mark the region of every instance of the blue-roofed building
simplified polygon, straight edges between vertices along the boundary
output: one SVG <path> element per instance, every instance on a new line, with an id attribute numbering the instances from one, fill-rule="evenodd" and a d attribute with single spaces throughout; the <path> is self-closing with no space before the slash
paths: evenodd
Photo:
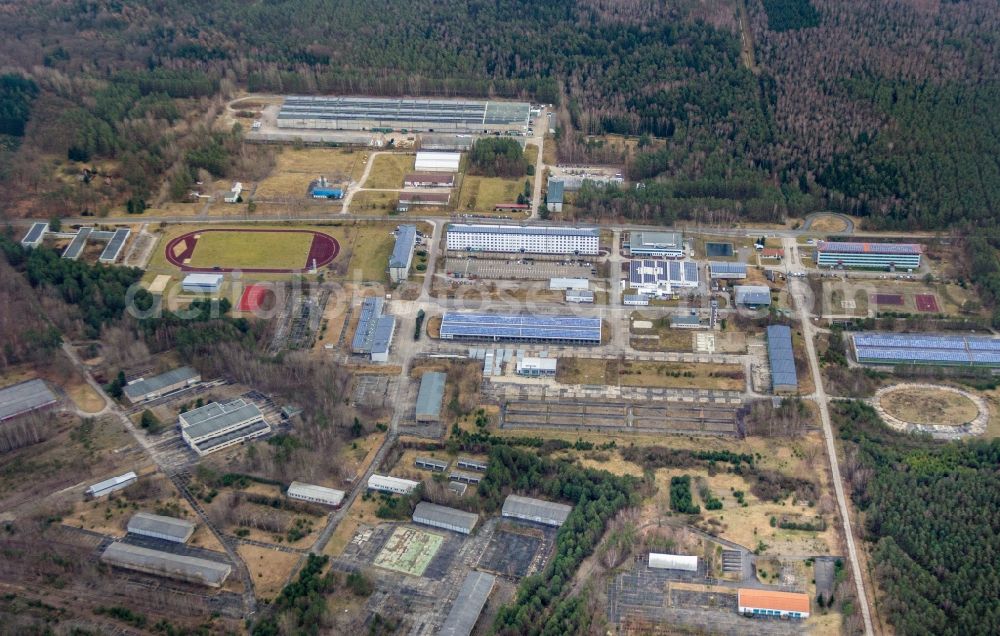
<path id="1" fill-rule="evenodd" d="M 312 198 L 319 199 L 340 199 L 344 197 L 344 192 L 343 188 L 332 184 L 324 177 L 321 177 L 311 182 L 308 189 L 309 194 Z"/>
<path id="2" fill-rule="evenodd" d="M 572 345 L 597 345 L 601 343 L 602 322 L 600 318 L 565 317 L 559 316 L 485 314 L 447 312 L 442 319 L 440 338 L 446 340 L 471 340 L 495 342 L 542 342 Z"/>
<path id="3" fill-rule="evenodd" d="M 815 251 L 815 260 L 818 267 L 878 269 L 904 269 L 911 270 L 919 268 L 923 250 L 920 244 L 891 243 L 837 242 L 819 241 Z"/>
<path id="4" fill-rule="evenodd" d="M 35 248 L 39 246 L 44 238 L 45 234 L 49 231 L 49 224 L 46 222 L 35 222 L 21 240 L 21 245 L 26 248 Z"/>
<path id="5" fill-rule="evenodd" d="M 352 351 L 357 354 L 369 355 L 374 362 L 386 362 L 394 334 L 395 326 L 395 317 L 387 315 L 383 315 L 384 301 L 381 297 L 366 297 L 363 302 L 358 323 L 352 343 Z"/>
<path id="6" fill-rule="evenodd" d="M 693 261 L 659 260 L 646 259 L 629 261 L 629 288 L 642 294 L 655 297 L 668 297 L 678 293 L 678 290 L 698 288 L 699 282 L 698 264 Z"/>
<path id="7" fill-rule="evenodd" d="M 767 338 L 768 356 L 771 373 L 772 390 L 774 394 L 793 393 L 798 392 L 798 385 L 792 341 L 791 329 L 784 325 L 772 325 L 767 327 Z"/>
<path id="8" fill-rule="evenodd" d="M 407 279 L 415 247 L 417 230 L 415 225 L 402 225 L 397 228 L 394 249 L 389 259 L 388 268 L 390 278 L 392 282 L 399 283 Z"/>
<path id="9" fill-rule="evenodd" d="M 747 266 L 745 263 L 725 262 L 710 262 L 708 265 L 708 271 L 710 279 L 743 279 L 747 277 Z"/>
<path id="10" fill-rule="evenodd" d="M 916 365 L 960 366 L 975 366 L 1000 369 L 1000 338 L 986 336 L 878 333 L 859 333 L 851 336 L 858 362 L 870 364 L 889 365 L 911 364 Z"/>
<path id="11" fill-rule="evenodd" d="M 563 206 L 565 185 L 563 181 L 549 178 L 547 185 L 546 205 L 549 210 L 555 212 L 561 212 Z"/>

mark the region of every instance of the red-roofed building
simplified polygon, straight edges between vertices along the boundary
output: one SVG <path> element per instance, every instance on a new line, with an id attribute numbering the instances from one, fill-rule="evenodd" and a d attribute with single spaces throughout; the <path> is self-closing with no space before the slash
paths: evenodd
<path id="1" fill-rule="evenodd" d="M 770 590 L 739 588 L 738 593 L 738 605 L 740 613 L 755 616 L 768 616 L 784 618 L 795 618 L 804 619 L 810 616 L 810 598 L 807 594 Z"/>

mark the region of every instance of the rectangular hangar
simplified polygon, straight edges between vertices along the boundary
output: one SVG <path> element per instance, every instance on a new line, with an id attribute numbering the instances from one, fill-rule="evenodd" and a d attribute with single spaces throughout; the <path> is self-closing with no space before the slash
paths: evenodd
<path id="1" fill-rule="evenodd" d="M 496 342 L 545 342 L 576 345 L 599 345 L 601 341 L 602 322 L 600 318 L 567 317 L 555 316 L 486 314 L 446 312 L 442 320 L 440 335 L 441 340 L 474 340 Z"/>

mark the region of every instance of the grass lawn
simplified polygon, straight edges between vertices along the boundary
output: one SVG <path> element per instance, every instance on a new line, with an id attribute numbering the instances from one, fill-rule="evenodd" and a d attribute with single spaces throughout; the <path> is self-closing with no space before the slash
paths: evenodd
<path id="1" fill-rule="evenodd" d="M 189 264 L 193 267 L 209 267 L 218 266 L 228 268 L 302 268 L 306 261 L 313 239 L 312 233 L 264 232 L 209 232 L 201 234 Z"/>
<path id="2" fill-rule="evenodd" d="M 322 175 L 334 183 L 360 179 L 364 169 L 364 153 L 338 148 L 311 148 L 302 150 L 286 149 L 277 157 L 276 164 L 270 175 L 258 184 L 255 196 L 260 198 L 277 197 L 305 197 L 309 183 Z"/>
<path id="3" fill-rule="evenodd" d="M 355 194 L 350 203 L 350 213 L 374 211 L 383 214 L 387 214 L 395 209 L 398 199 L 398 194 L 394 192 L 366 191 L 360 191 Z"/>
<path id="4" fill-rule="evenodd" d="M 568 384 L 601 384 L 659 388 L 706 388 L 724 390 L 744 390 L 743 368 L 739 365 L 650 362 L 623 362 L 613 359 L 564 358 L 559 361 L 557 381 Z"/>
<path id="5" fill-rule="evenodd" d="M 353 234 L 352 255 L 348 270 L 348 278 L 353 279 L 359 278 L 363 281 L 381 281 L 386 280 L 388 259 L 395 244 L 395 240 L 391 233 L 392 227 L 385 225 L 375 225 L 357 227 Z"/>
<path id="6" fill-rule="evenodd" d="M 537 161 L 538 153 L 538 146 L 534 144 L 526 144 L 524 151 L 524 155 L 526 162 L 530 165 L 535 165 Z"/>
<path id="7" fill-rule="evenodd" d="M 402 188 L 405 174 L 414 170 L 415 156 L 410 154 L 381 154 L 373 158 L 374 163 L 367 179 L 363 185 L 364 188 Z"/>
<path id="8" fill-rule="evenodd" d="M 462 212 L 469 211 L 492 211 L 495 206 L 500 203 L 517 203 L 517 197 L 519 193 L 523 193 L 524 183 L 529 177 L 521 179 L 507 179 L 496 177 L 487 177 L 466 175 L 462 182 L 459 198 L 458 210 Z"/>

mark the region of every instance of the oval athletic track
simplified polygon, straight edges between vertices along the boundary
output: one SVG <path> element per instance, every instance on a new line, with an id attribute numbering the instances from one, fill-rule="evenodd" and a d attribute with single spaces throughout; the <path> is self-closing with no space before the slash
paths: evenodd
<path id="1" fill-rule="evenodd" d="M 165 248 L 165 256 L 168 262 L 186 272 L 232 272 L 237 270 L 250 273 L 298 273 L 310 270 L 314 260 L 317 269 L 326 266 L 336 258 L 340 250 L 339 242 L 331 236 L 312 230 L 280 229 L 262 229 L 240 228 L 238 229 L 207 229 L 188 232 L 169 241 Z M 184 261 L 191 258 L 198 242 L 197 236 L 212 232 L 243 233 L 306 233 L 314 235 L 303 267 L 294 269 L 282 268 L 244 268 L 218 267 L 195 267 L 185 264 Z M 183 248 L 178 250 L 179 245 Z"/>

